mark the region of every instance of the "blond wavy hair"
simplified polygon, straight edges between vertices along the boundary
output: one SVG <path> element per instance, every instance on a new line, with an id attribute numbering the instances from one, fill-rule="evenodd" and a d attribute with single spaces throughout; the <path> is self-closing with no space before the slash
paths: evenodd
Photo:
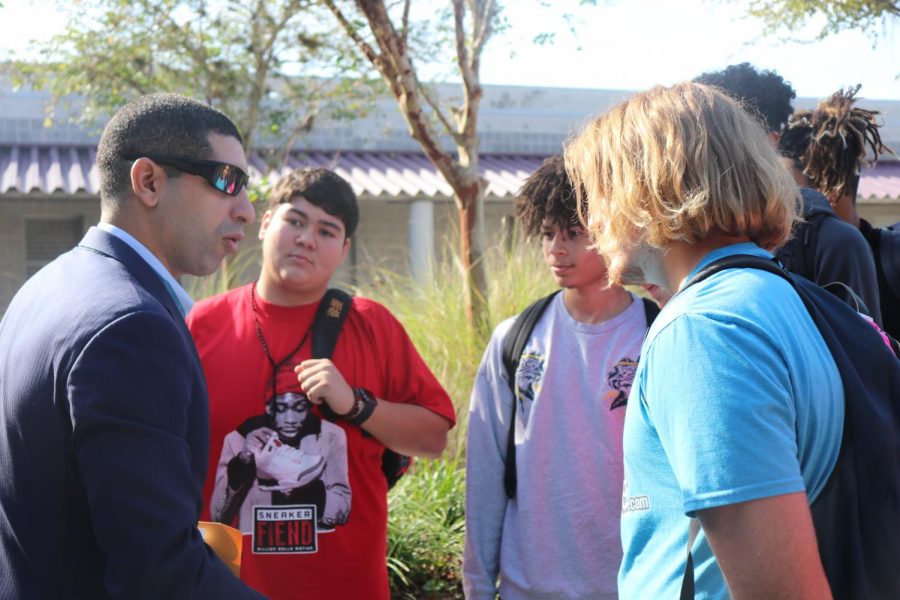
<path id="1" fill-rule="evenodd" d="M 601 255 L 642 241 L 662 250 L 677 242 L 697 243 L 715 232 L 729 236 L 745 236 L 764 248 L 772 249 L 785 243 L 798 216 L 799 191 L 761 125 L 733 100 L 713 87 L 695 83 L 681 83 L 668 88 L 659 86 L 631 97 L 590 122 L 565 148 L 566 167 L 578 197 L 579 216 L 591 232 Z"/>

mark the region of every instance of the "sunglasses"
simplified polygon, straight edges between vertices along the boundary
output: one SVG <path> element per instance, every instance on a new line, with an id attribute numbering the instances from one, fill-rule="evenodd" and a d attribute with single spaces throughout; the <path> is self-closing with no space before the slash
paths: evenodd
<path id="1" fill-rule="evenodd" d="M 249 175 L 239 168 L 230 164 L 215 161 L 177 157 L 144 155 L 140 154 L 129 154 L 123 156 L 123 160 L 136 160 L 143 157 L 148 158 L 159 164 L 173 167 L 183 172 L 202 177 L 207 180 L 212 187 L 230 196 L 237 196 L 242 188 L 246 186 L 249 180 Z"/>

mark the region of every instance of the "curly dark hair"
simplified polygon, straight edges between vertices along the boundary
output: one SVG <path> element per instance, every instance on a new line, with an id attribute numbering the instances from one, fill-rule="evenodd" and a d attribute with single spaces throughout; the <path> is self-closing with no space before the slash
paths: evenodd
<path id="1" fill-rule="evenodd" d="M 566 172 L 563 156 L 557 155 L 546 159 L 538 169 L 528 177 L 519 190 L 514 204 L 516 217 L 520 222 L 526 235 L 530 237 L 539 234 L 544 220 L 548 219 L 561 227 L 579 224 L 576 195 Z"/>
<path id="2" fill-rule="evenodd" d="M 883 143 L 879 131 L 878 112 L 855 107 L 860 86 L 856 85 L 836 92 L 826 100 L 820 102 L 816 109 L 799 111 L 792 116 L 779 141 L 779 150 L 794 161 L 795 166 L 809 179 L 811 185 L 834 201 L 848 193 L 855 199 L 861 167 L 865 162 L 874 163 L 879 154 L 894 152 Z M 872 158 L 867 161 L 867 147 L 871 149 Z"/>
<path id="3" fill-rule="evenodd" d="M 692 81 L 717 87 L 733 98 L 742 103 L 746 110 L 760 118 L 770 132 L 779 132 L 788 120 L 793 111 L 791 101 L 797 96 L 792 86 L 773 70 L 759 71 L 749 63 L 731 65 L 721 71 L 703 73 Z"/>

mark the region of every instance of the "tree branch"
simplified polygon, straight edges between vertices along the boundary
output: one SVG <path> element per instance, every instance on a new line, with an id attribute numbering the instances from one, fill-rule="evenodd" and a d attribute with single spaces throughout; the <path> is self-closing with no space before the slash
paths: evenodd
<path id="1" fill-rule="evenodd" d="M 372 64 L 381 70 L 379 66 L 379 56 L 371 46 L 356 31 L 353 26 L 337 6 L 333 0 L 323 0 L 326 7 L 330 10 L 337 20 L 340 25 L 351 39 L 358 47 L 360 50 Z"/>
<path id="2" fill-rule="evenodd" d="M 452 4 L 454 16 L 454 29 L 456 44 L 456 54 L 457 62 L 464 80 L 469 68 L 465 34 L 464 21 L 465 11 L 464 0 L 453 0 Z"/>
<path id="3" fill-rule="evenodd" d="M 410 0 L 405 0 L 402 20 L 401 35 L 400 33 L 401 42 L 404 48 L 408 48 L 409 20 L 409 14 L 411 2 Z"/>
<path id="4" fill-rule="evenodd" d="M 492 33 L 492 29 L 493 13 L 495 9 L 494 4 L 494 0 L 488 0 L 482 5 L 483 9 L 478 17 L 480 21 L 476 26 L 476 33 L 474 37 L 472 52 L 474 57 L 475 55 L 479 61 L 484 46 Z"/>
<path id="5" fill-rule="evenodd" d="M 432 110 L 444 128 L 458 146 L 464 143 L 457 130 L 445 115 L 440 105 L 436 102 L 428 88 L 417 79 L 416 82 L 418 91 Z"/>

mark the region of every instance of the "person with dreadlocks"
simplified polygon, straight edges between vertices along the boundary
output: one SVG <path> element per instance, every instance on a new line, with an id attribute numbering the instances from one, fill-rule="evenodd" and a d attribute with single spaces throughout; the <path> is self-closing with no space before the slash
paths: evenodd
<path id="1" fill-rule="evenodd" d="M 776 255 L 786 268 L 828 289 L 846 301 L 858 299 L 866 306 L 857 307 L 881 324 L 881 317 L 874 261 L 866 241 L 856 228 L 837 217 L 824 196 L 810 186 L 803 176 L 794 176 L 801 187 L 801 213 L 803 220 L 796 225 L 792 236 Z M 782 144 L 781 137 L 786 135 L 788 142 L 792 141 L 793 132 L 782 132 L 794 110 L 791 103 L 796 94 L 792 86 L 773 70 L 758 70 L 748 63 L 741 63 L 716 72 L 707 72 L 695 78 L 695 82 L 715 86 L 740 103 L 742 107 L 764 125 L 772 144 Z M 821 237 L 824 243 L 816 244 L 817 237 Z"/>
<path id="2" fill-rule="evenodd" d="M 622 489 L 622 430 L 626 404 L 651 310 L 628 290 L 609 284 L 604 259 L 592 248 L 590 237 L 578 220 L 575 197 L 560 155 L 549 159 L 525 181 L 516 201 L 516 215 L 528 237 L 540 236 L 544 260 L 563 292 L 551 296 L 530 332 L 523 347 L 513 358 L 518 368 L 508 367 L 507 338 L 518 339 L 519 321 L 512 317 L 496 327 L 478 370 L 470 405 L 466 473 L 466 538 L 463 562 L 463 586 L 468 599 L 493 600 L 498 592 L 506 600 L 529 598 L 616 599 L 616 575 L 621 557 L 619 518 Z M 511 491 L 506 484 L 508 447 L 512 447 L 517 482 Z M 513 422 L 515 444 L 509 445 Z"/>
<path id="3" fill-rule="evenodd" d="M 891 286 L 889 277 L 893 264 L 887 251 L 889 247 L 900 248 L 900 242 L 895 242 L 893 236 L 900 235 L 894 231 L 876 228 L 859 216 L 856 204 L 861 167 L 867 162 L 874 164 L 879 154 L 894 153 L 881 140 L 877 118 L 878 112 L 855 107 L 859 85 L 843 90 L 839 90 L 813 110 L 797 111 L 791 118 L 781 137 L 779 148 L 800 183 L 815 188 L 826 196 L 835 214 L 854 227 L 858 228 L 868 245 L 867 254 L 873 257 L 878 294 L 871 298 L 857 288 L 871 314 L 893 338 L 900 336 L 900 293 Z M 837 254 L 849 252 L 844 245 L 819 233 L 818 247 L 823 251 Z M 816 246 L 815 236 L 808 236 L 810 246 Z M 872 153 L 871 161 L 867 161 L 867 147 Z M 894 256 L 894 264 L 900 259 Z"/>

